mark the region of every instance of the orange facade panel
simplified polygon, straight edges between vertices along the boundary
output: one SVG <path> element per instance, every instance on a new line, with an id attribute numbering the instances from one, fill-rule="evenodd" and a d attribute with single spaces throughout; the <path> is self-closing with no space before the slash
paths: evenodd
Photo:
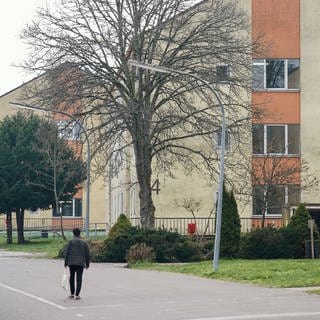
<path id="1" fill-rule="evenodd" d="M 275 185 L 296 184 L 300 184 L 301 180 L 301 159 L 298 157 L 291 157 L 272 156 L 268 157 L 252 157 L 252 166 L 253 172 L 252 181 L 253 185 L 262 185 L 266 183 Z"/>
<path id="2" fill-rule="evenodd" d="M 267 92 L 253 93 L 252 96 L 253 109 L 254 113 L 253 123 L 282 124 L 296 124 L 300 123 L 300 92 L 276 92 Z"/>
<path id="3" fill-rule="evenodd" d="M 254 40 L 261 36 L 266 45 L 265 51 L 262 55 L 263 57 L 274 58 L 300 58 L 300 0 L 252 0 L 252 36 Z"/>

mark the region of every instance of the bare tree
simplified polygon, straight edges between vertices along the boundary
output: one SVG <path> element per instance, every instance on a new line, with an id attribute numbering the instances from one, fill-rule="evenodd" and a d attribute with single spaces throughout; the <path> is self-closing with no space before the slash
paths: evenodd
<path id="1" fill-rule="evenodd" d="M 74 105 L 90 130 L 94 155 L 101 154 L 108 155 L 97 169 L 103 169 L 115 153 L 120 153 L 129 146 L 133 147 L 137 178 L 139 185 L 140 213 L 142 227 L 154 228 L 154 208 L 151 192 L 151 178 L 153 171 L 170 172 L 178 162 L 188 170 L 206 170 L 206 176 L 214 180 L 217 175 L 218 150 L 212 148 L 213 137 L 221 128 L 221 119 L 217 103 L 204 85 L 190 77 L 184 77 L 174 74 L 163 74 L 130 67 L 128 57 L 144 62 L 158 64 L 196 74 L 214 85 L 221 81 L 215 88 L 225 104 L 228 124 L 236 123 L 250 108 L 247 102 L 242 100 L 243 95 L 250 86 L 250 72 L 252 52 L 258 50 L 257 42 L 252 42 L 246 14 L 235 0 L 210 0 L 204 1 L 173 0 L 63 0 L 60 7 L 51 10 L 47 8 L 39 10 L 37 19 L 25 29 L 22 38 L 33 49 L 25 66 L 29 70 L 47 75 L 39 78 L 28 97 L 44 108 L 70 108 Z"/>
<path id="2" fill-rule="evenodd" d="M 254 206 L 254 214 L 260 214 L 262 218 L 261 228 L 265 226 L 265 221 L 267 212 L 272 214 L 275 209 L 275 214 L 279 214 L 279 210 L 281 210 L 284 203 L 284 198 L 287 197 L 287 205 L 298 205 L 300 202 L 300 194 L 302 190 L 307 190 L 319 183 L 318 179 L 310 171 L 307 163 L 302 160 L 285 156 L 266 155 L 266 156 L 253 159 L 253 168 L 251 173 L 252 177 Z M 302 172 L 304 179 L 302 180 Z"/>
<path id="3" fill-rule="evenodd" d="M 80 183 L 84 181 L 85 177 L 85 165 L 79 157 L 81 145 L 76 143 L 73 148 L 67 145 L 67 141 L 65 139 L 69 136 L 68 132 L 70 129 L 70 125 L 69 121 L 64 128 L 59 128 L 68 133 L 66 134 L 61 133 L 52 121 L 48 120 L 40 129 L 37 135 L 38 143 L 38 151 L 44 156 L 45 162 L 45 166 L 40 166 L 46 170 L 39 169 L 39 167 L 34 169 L 40 178 L 36 185 L 40 187 L 48 192 L 53 194 L 54 202 L 54 206 L 57 214 L 60 218 L 60 228 L 62 239 L 67 240 L 64 233 L 62 207 L 60 210 L 60 201 L 70 201 L 73 195 L 77 192 L 80 187 Z M 36 184 L 34 182 L 30 182 L 30 184 Z"/>

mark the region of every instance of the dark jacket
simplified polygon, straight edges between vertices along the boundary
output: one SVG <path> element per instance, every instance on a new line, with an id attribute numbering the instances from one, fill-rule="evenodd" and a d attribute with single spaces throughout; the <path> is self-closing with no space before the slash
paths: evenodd
<path id="1" fill-rule="evenodd" d="M 90 256 L 89 247 L 87 243 L 79 237 L 74 237 L 73 239 L 69 241 L 65 252 L 65 266 L 75 265 L 76 266 L 81 266 L 87 268 L 89 268 L 90 260 Z"/>

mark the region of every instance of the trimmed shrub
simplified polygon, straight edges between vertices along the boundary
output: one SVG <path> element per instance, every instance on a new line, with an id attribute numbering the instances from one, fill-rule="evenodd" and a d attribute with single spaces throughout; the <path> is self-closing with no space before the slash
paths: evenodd
<path id="1" fill-rule="evenodd" d="M 241 258 L 250 259 L 269 259 L 288 258 L 292 258 L 293 256 L 294 247 L 292 245 L 289 240 L 291 236 L 291 231 L 284 228 L 277 229 L 270 226 L 268 227 L 256 229 L 250 232 L 243 235 L 241 240 L 240 255 Z"/>
<path id="2" fill-rule="evenodd" d="M 129 227 L 131 228 L 118 230 L 116 234 L 115 232 L 112 237 L 108 237 L 103 243 L 102 249 L 100 254 L 101 262 L 126 262 L 126 257 L 127 253 L 131 246 L 136 243 L 135 236 L 137 232 L 137 228 L 133 227 Z"/>
<path id="3" fill-rule="evenodd" d="M 197 261 L 201 259 L 201 256 L 199 247 L 176 232 L 170 232 L 162 229 L 158 230 L 147 230 L 134 227 L 131 227 L 127 229 L 123 229 L 119 232 L 111 237 L 109 237 L 104 241 L 100 252 L 95 255 L 99 261 L 110 262 L 125 262 L 130 248 L 134 245 L 144 243 L 149 247 L 153 248 L 155 256 L 155 261 L 160 262 L 172 262 Z"/>
<path id="4" fill-rule="evenodd" d="M 130 265 L 130 263 L 143 262 L 151 262 L 155 261 L 155 254 L 153 248 L 148 246 L 144 243 L 138 243 L 132 246 L 131 246 L 128 252 L 126 261 L 127 260 Z"/>
<path id="5" fill-rule="evenodd" d="M 189 240 L 188 240 L 176 243 L 173 247 L 173 254 L 174 260 L 175 260 L 179 262 L 192 262 L 199 261 L 201 260 L 201 256 L 199 247 L 196 243 Z"/>
<path id="6" fill-rule="evenodd" d="M 116 237 L 119 233 L 125 232 L 126 230 L 130 229 L 131 225 L 130 221 L 129 220 L 125 214 L 120 214 L 118 218 L 116 223 L 112 226 L 108 234 L 108 238 Z"/>

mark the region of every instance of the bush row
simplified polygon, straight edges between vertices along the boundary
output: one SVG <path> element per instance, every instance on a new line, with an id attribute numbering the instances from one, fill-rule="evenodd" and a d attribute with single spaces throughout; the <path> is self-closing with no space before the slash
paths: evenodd
<path id="1" fill-rule="evenodd" d="M 212 244 L 201 245 L 176 233 L 160 229 L 158 230 L 148 230 L 135 227 L 129 227 L 111 237 L 110 236 L 100 244 L 92 245 L 91 250 L 92 260 L 98 262 L 115 262 L 138 261 L 175 262 L 199 261 L 206 258 Z"/>
<path id="2" fill-rule="evenodd" d="M 213 255 L 213 240 L 197 242 L 191 238 L 187 238 L 176 232 L 167 231 L 163 229 L 157 230 L 150 230 L 133 227 L 125 215 L 120 215 L 118 221 L 111 229 L 107 238 L 103 241 L 95 243 L 90 243 L 91 247 L 92 262 L 134 262 L 138 261 L 161 262 L 190 262 L 211 259 Z M 308 226 L 308 220 L 310 220 L 310 216 L 304 205 L 300 205 L 287 227 L 279 228 L 269 227 L 253 230 L 250 232 L 242 235 L 241 240 L 234 236 L 221 237 L 221 257 L 255 259 L 296 258 L 301 258 L 305 257 L 305 241 L 310 239 L 310 230 Z M 318 229 L 314 225 L 314 239 L 319 239 L 319 234 Z M 222 233 L 236 234 L 238 230 L 230 232 L 227 228 L 222 228 Z"/>
<path id="3" fill-rule="evenodd" d="M 305 242 L 311 238 L 308 222 L 311 218 L 307 210 L 303 204 L 301 204 L 291 219 L 287 227 L 279 228 L 270 227 L 253 230 L 249 233 L 242 236 L 239 254 L 240 258 L 257 259 L 295 258 L 305 258 Z M 313 235 L 314 239 L 319 239 L 319 234 L 318 229 L 316 225 L 314 225 L 314 231 Z"/>

